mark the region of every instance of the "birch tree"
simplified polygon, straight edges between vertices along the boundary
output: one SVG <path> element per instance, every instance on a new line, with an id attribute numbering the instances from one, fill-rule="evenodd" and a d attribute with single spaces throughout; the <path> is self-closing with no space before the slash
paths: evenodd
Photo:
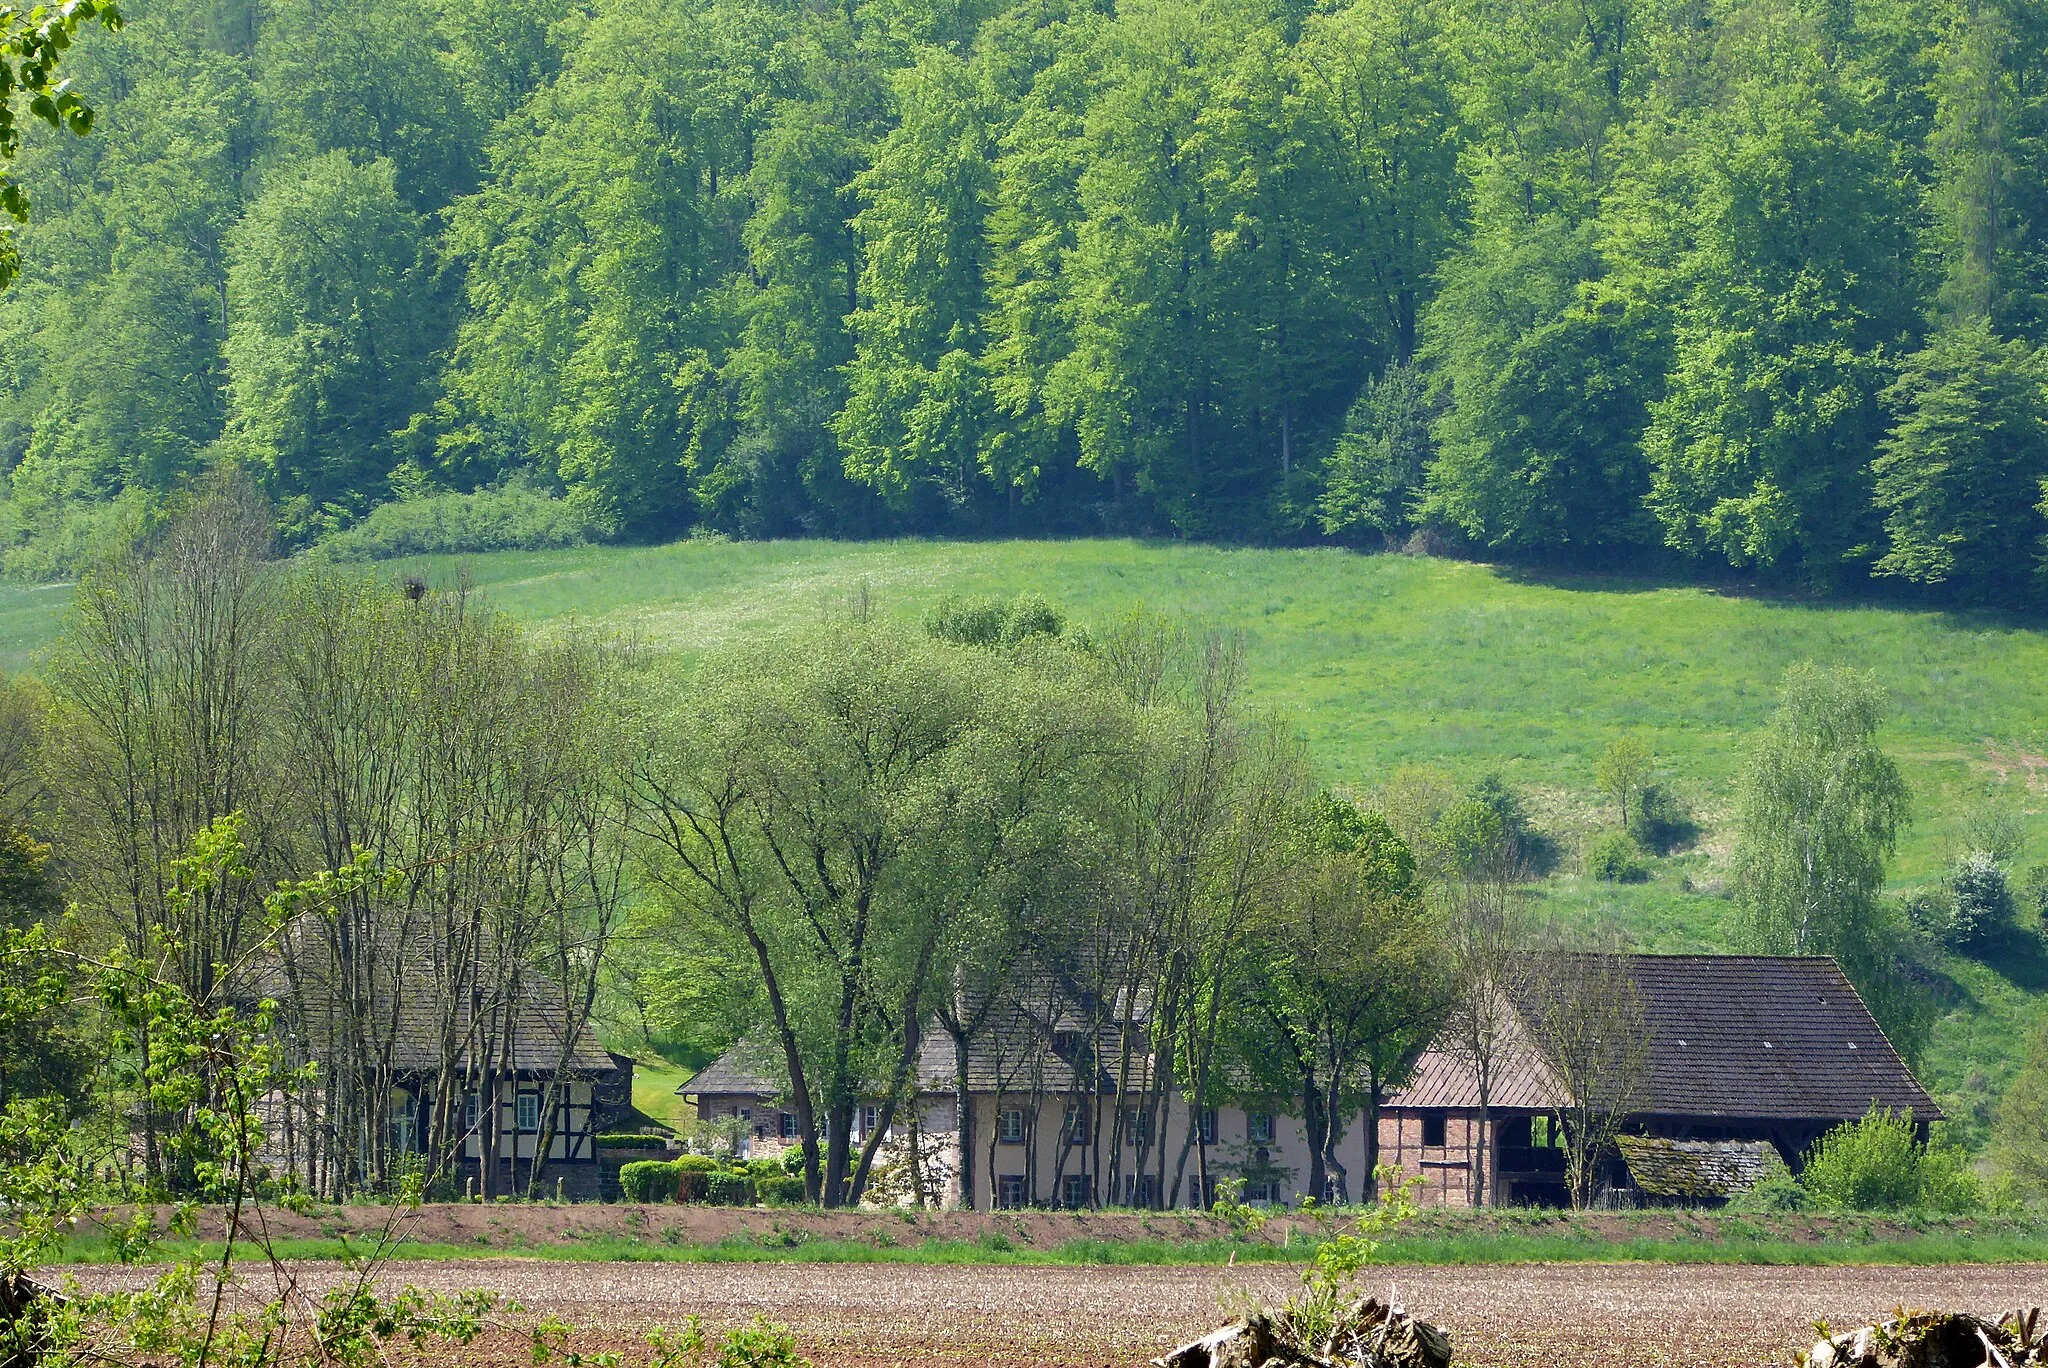
<path id="1" fill-rule="evenodd" d="M 1834 956 L 1876 1009 L 1889 993 L 1895 944 L 1881 897 L 1887 859 L 1909 818 L 1909 789 L 1896 764 L 1876 742 L 1889 703 L 1875 676 L 1839 667 L 1824 671 L 1810 662 L 1793 666 L 1786 674 L 1779 708 L 1750 742 L 1741 780 L 1735 826 L 1735 895 L 1748 918 L 1752 943 L 1763 953 Z"/>

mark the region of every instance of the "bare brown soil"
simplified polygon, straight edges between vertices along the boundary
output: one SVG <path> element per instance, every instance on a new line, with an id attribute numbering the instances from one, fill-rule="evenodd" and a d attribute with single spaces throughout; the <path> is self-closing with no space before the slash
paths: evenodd
<path id="1" fill-rule="evenodd" d="M 764 1316 L 789 1325 L 818 1368 L 894 1368 L 898 1365 L 1002 1364 L 1007 1368 L 1131 1368 L 1220 1320 L 1219 1299 L 1238 1294 L 1269 1300 L 1286 1294 L 1296 1275 L 1285 1267 L 1215 1268 L 990 1267 L 881 1264 L 599 1264 L 496 1259 L 398 1264 L 388 1280 L 444 1291 L 487 1286 L 520 1303 L 524 1319 L 553 1314 L 584 1328 L 586 1348 L 631 1348 L 648 1326 L 677 1324 L 693 1313 L 717 1330 Z M 1777 1268 L 1643 1263 L 1386 1269 L 1382 1280 L 1408 1307 L 1451 1332 L 1460 1364 L 1531 1368 L 1541 1365 L 1667 1365 L 1671 1368 L 1742 1368 L 1789 1363 L 1792 1352 L 1811 1343 L 1816 1318 L 1842 1325 L 1869 1321 L 1900 1303 L 1991 1311 L 2048 1299 L 2048 1266 Z M 526 1358 L 515 1328 L 446 1362 L 513 1365 Z M 135 1270 L 77 1269 L 88 1286 L 137 1276 Z M 337 1275 L 332 1265 L 306 1265 L 303 1277 L 315 1287 Z"/>

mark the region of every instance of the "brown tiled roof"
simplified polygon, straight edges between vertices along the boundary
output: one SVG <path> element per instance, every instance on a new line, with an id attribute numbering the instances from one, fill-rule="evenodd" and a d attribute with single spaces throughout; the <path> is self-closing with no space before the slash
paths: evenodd
<path id="1" fill-rule="evenodd" d="M 1862 1116 L 1873 1104 L 1937 1120 L 1942 1114 L 1906 1067 L 1832 958 L 1699 955 L 1633 955 L 1625 958 L 1645 1011 L 1649 1048 L 1640 1115 L 1755 1120 L 1846 1120 Z M 1409 1085 L 1389 1099 L 1389 1106 L 1469 1108 L 1478 1106 L 1472 1072 L 1440 1044 L 1424 1054 Z M 1516 1039 L 1496 1067 L 1493 1107 L 1540 1110 L 1556 1106 L 1560 1095 L 1524 1038 Z"/>
<path id="2" fill-rule="evenodd" d="M 1550 1111 L 1559 1106 L 1565 1095 L 1529 1041 L 1518 1017 L 1511 1012 L 1506 1014 L 1501 1044 L 1491 1070 L 1493 1082 L 1488 1106 L 1505 1110 Z M 1418 1060 L 1408 1083 L 1389 1097 L 1386 1106 L 1418 1108 L 1469 1108 L 1478 1106 L 1478 1084 L 1474 1069 L 1442 1035 Z"/>
<path id="3" fill-rule="evenodd" d="M 437 1072 L 441 1055 L 442 1004 L 436 999 L 436 974 L 424 966 L 409 973 L 407 989 L 394 1004 L 386 997 L 373 1008 L 372 1038 L 391 1041 L 391 1067 L 400 1074 Z M 510 1065 L 516 1073 L 547 1074 L 563 1064 L 567 1025 L 560 991 L 550 980 L 529 971 L 511 1014 Z M 301 973 L 306 999 L 296 1002 L 296 1024 L 306 1048 L 315 1059 L 323 1057 L 327 1038 L 326 1004 L 311 973 Z M 567 1071 L 579 1076 L 598 1076 L 621 1067 L 620 1059 L 603 1048 L 587 1021 L 565 1052 Z M 477 1030 L 486 1053 L 495 1061 L 501 1042 L 491 1038 L 490 1019 L 505 1017 L 504 1009 L 494 1007 L 488 993 L 479 993 L 473 1006 L 457 1004 L 457 1062 L 466 1062 L 472 1010 L 482 1013 L 486 1024 Z"/>
<path id="4" fill-rule="evenodd" d="M 1785 1162 L 1769 1141 L 1679 1140 L 1623 1134 L 1614 1139 L 1640 1191 L 1653 1196 L 1704 1199 L 1727 1197 L 1747 1191 L 1772 1173 L 1786 1171 Z"/>
<path id="5" fill-rule="evenodd" d="M 1838 1120 L 1860 1118 L 1872 1105 L 1912 1110 L 1919 1119 L 1940 1119 L 1941 1113 L 1901 1059 L 1835 962 L 1826 957 L 1690 956 L 1635 955 L 1627 958 L 1648 1020 L 1649 1058 L 1642 1114 L 1740 1118 Z"/>

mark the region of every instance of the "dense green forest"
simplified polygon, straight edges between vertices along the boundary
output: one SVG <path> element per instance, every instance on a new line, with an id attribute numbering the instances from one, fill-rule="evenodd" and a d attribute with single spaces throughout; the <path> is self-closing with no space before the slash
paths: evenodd
<path id="1" fill-rule="evenodd" d="M 2048 7 L 2022 0 L 1134 0 L 891 0 L 803 6 L 790 0 L 431 0 L 406 8 L 305 0 L 142 0 L 121 32 L 82 39 L 65 64 L 100 116 L 90 138 L 31 128 L 13 172 L 34 201 L 19 280 L 0 301 L 0 429 L 6 566 L 16 574 L 68 573 L 98 530 L 149 508 L 198 468 L 231 462 L 259 475 L 294 545 L 343 531 L 389 501 L 513 499 L 549 540 L 608 537 L 1137 532 L 1229 540 L 1411 542 L 1553 564 L 1633 566 L 1839 592 L 1877 581 L 1963 603 L 2037 601 L 2048 455 L 2048 256 Z"/>

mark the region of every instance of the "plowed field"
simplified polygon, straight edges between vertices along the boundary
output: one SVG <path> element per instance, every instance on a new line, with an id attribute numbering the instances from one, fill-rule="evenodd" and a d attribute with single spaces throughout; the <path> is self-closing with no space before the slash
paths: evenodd
<path id="1" fill-rule="evenodd" d="M 818 1368 L 885 1368 L 889 1365 L 1001 1364 L 1008 1368 L 1129 1368 L 1217 1322 L 1219 1297 L 1234 1288 L 1268 1300 L 1284 1294 L 1294 1279 L 1288 1268 L 1135 1268 L 773 1264 L 586 1264 L 497 1260 L 399 1264 L 391 1279 L 435 1290 L 490 1286 L 520 1303 L 531 1316 L 553 1313 L 587 1329 L 589 1347 L 630 1347 L 641 1330 L 696 1314 L 715 1329 L 763 1315 L 788 1324 Z M 1991 1311 L 2048 1300 L 2048 1266 L 1776 1268 L 1645 1263 L 1388 1269 L 1383 1279 L 1407 1306 L 1451 1332 L 1460 1364 L 1529 1368 L 1539 1365 L 1675 1365 L 1710 1368 L 1787 1364 L 1794 1349 L 1811 1343 L 1817 1317 L 1842 1325 L 1871 1320 L 1901 1302 Z M 521 1361 L 522 1348 L 509 1335 L 464 1354 L 467 1363 Z M 116 1269 L 82 1269 L 88 1285 L 124 1276 Z M 302 1270 L 309 1285 L 335 1276 L 316 1264 Z"/>

